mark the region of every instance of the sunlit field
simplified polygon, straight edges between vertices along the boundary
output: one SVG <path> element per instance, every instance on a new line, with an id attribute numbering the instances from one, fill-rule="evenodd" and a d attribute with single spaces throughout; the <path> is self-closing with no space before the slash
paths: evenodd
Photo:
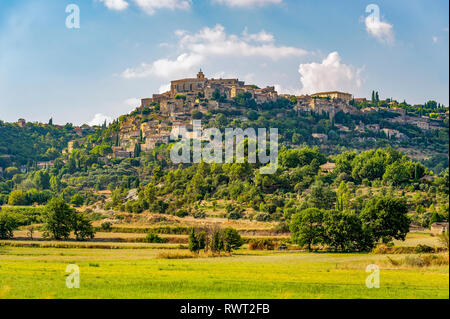
<path id="1" fill-rule="evenodd" d="M 121 249 L 47 248 L 0 246 L 0 298 L 186 298 L 349 298 L 449 298 L 449 265 L 414 266 L 394 264 L 406 255 L 348 254 L 252 251 L 241 249 L 235 252 L 232 257 L 174 259 L 160 258 L 163 252 L 178 253 L 187 253 L 186 249 L 180 250 L 173 246 L 141 244 L 133 247 L 122 244 Z M 80 289 L 70 289 L 66 288 L 66 267 L 70 264 L 77 264 L 80 269 Z M 366 284 L 366 266 L 373 263 L 380 267 L 380 288 L 367 289 Z"/>

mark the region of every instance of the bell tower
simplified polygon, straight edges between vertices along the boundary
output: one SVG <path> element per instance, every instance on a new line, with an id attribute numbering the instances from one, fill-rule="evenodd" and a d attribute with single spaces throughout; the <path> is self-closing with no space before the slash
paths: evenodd
<path id="1" fill-rule="evenodd" d="M 200 69 L 199 73 L 197 75 L 197 79 L 199 79 L 204 80 L 205 78 L 205 76 L 201 69 Z"/>

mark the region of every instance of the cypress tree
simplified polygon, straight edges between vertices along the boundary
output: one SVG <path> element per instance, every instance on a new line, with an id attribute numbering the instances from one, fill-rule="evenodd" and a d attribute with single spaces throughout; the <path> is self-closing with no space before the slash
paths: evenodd
<path id="1" fill-rule="evenodd" d="M 190 235 L 189 238 L 189 250 L 192 252 L 198 252 L 199 250 L 199 243 L 193 227 Z"/>

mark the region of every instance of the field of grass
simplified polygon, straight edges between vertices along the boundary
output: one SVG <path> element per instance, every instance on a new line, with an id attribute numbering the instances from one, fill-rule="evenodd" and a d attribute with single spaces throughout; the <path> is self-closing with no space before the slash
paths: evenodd
<path id="1" fill-rule="evenodd" d="M 132 249 L 126 246 L 119 249 L 46 248 L 0 246 L 0 298 L 184 298 L 353 298 L 449 298 L 449 265 L 423 267 L 401 266 L 393 266 L 386 255 L 360 254 L 301 253 L 238 250 L 232 257 L 175 259 L 157 258 L 161 251 L 178 251 L 162 245 L 159 249 Z M 69 263 L 79 265 L 81 287 L 77 289 L 66 289 L 66 267 Z M 368 275 L 365 271 L 368 264 L 377 264 L 380 268 L 380 289 L 367 289 L 365 282 Z M 398 259 L 403 255 L 394 255 Z M 154 245 L 147 247 L 158 248 Z"/>

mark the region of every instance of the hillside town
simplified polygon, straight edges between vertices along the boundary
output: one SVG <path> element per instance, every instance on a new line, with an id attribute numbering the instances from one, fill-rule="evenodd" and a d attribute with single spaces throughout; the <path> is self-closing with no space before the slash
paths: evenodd
<path id="1" fill-rule="evenodd" d="M 208 79 L 201 70 L 196 77 L 171 81 L 170 91 L 160 94 L 155 94 L 150 98 L 141 99 L 140 110 L 159 108 L 159 114 L 144 122 L 137 118 L 130 118 L 122 124 L 117 138 L 118 142 L 113 148 L 111 157 L 120 158 L 132 157 L 137 144 L 142 152 L 152 150 L 158 143 L 169 143 L 171 132 L 182 126 L 192 130 L 192 112 L 207 112 L 211 110 L 232 109 L 237 108 L 232 102 L 234 98 L 245 94 L 255 101 L 257 105 L 269 102 L 275 102 L 282 98 L 297 102 L 293 109 L 299 114 L 311 112 L 318 114 L 328 114 L 331 121 L 338 112 L 361 115 L 383 110 L 383 107 L 374 107 L 359 109 L 351 105 L 352 101 L 361 102 L 367 100 L 363 98 L 354 98 L 352 94 L 338 91 L 320 92 L 314 94 L 298 96 L 278 93 L 273 85 L 262 89 L 255 85 L 246 84 L 238 79 Z M 399 113 L 400 117 L 395 117 L 388 120 L 394 123 L 415 125 L 423 130 L 439 129 L 442 125 L 439 121 L 424 117 L 409 116 L 404 109 L 398 108 L 391 101 L 389 111 Z M 354 130 L 361 132 L 368 130 L 375 132 L 383 132 L 390 138 L 404 139 L 408 138 L 396 129 L 382 128 L 378 125 L 365 125 L 361 122 Z M 324 134 L 312 133 L 313 138 L 325 141 L 328 137 Z M 337 126 L 341 132 L 348 132 L 350 128 L 337 124 Z M 245 116 L 241 119 L 246 120 Z"/>
<path id="2" fill-rule="evenodd" d="M 150 151 L 160 144 L 168 144 L 171 139 L 171 132 L 179 132 L 180 127 L 185 127 L 188 131 L 192 130 L 192 116 L 193 112 L 202 113 L 225 110 L 237 111 L 238 107 L 233 100 L 243 96 L 254 101 L 256 106 L 285 99 L 293 103 L 293 109 L 299 116 L 310 113 L 321 114 L 326 114 L 332 122 L 337 113 L 342 112 L 346 114 L 365 116 L 375 112 L 388 111 L 399 115 L 385 120 L 398 125 L 411 124 L 425 131 L 442 129 L 442 120 L 449 117 L 448 110 L 435 119 L 425 116 L 420 117 L 409 114 L 404 108 L 398 107 L 398 103 L 394 101 L 388 101 L 388 107 L 376 106 L 357 108 L 356 104 L 368 103 L 367 98 L 356 98 L 350 93 L 336 91 L 318 92 L 313 94 L 296 96 L 277 92 L 274 86 L 268 86 L 262 89 L 253 84 L 248 84 L 238 79 L 208 79 L 201 69 L 195 78 L 188 78 L 171 81 L 170 90 L 161 94 L 155 94 L 150 98 L 141 98 L 141 105 L 136 109 L 148 115 L 144 118 L 131 116 L 120 122 L 120 129 L 111 139 L 115 142 L 111 153 L 101 159 L 106 163 L 112 158 L 133 158 L 136 148 L 143 152 Z M 407 136 L 396 129 L 382 127 L 378 124 L 365 124 L 361 122 L 352 130 L 347 126 L 336 123 L 334 125 L 342 137 L 351 132 L 360 133 L 370 132 L 377 133 L 384 133 L 387 139 L 408 140 Z M 87 133 L 92 132 L 93 128 L 86 125 L 72 128 L 80 139 Z M 321 143 L 326 143 L 329 135 L 321 133 L 311 133 L 312 138 Z M 71 140 L 64 152 L 70 155 L 79 140 Z M 54 161 L 44 161 L 36 163 L 38 168 L 44 169 L 52 166 Z M 23 128 L 27 123 L 25 119 L 19 119 L 17 125 Z M 356 140 L 365 140 L 374 138 L 356 137 Z M 243 115 L 238 118 L 243 121 L 249 120 Z M 276 116 L 283 117 L 282 112 Z M 63 126 L 54 125 L 58 128 L 63 128 Z"/>

